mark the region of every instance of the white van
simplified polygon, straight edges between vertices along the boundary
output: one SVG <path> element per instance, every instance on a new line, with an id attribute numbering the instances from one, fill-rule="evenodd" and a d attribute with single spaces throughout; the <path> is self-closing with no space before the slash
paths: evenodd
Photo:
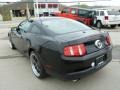
<path id="1" fill-rule="evenodd" d="M 114 10 L 102 9 L 96 9 L 95 11 L 96 13 L 94 21 L 94 25 L 99 28 L 101 28 L 103 26 L 110 26 L 111 28 L 115 28 L 119 23 L 120 25 L 120 12 Z"/>

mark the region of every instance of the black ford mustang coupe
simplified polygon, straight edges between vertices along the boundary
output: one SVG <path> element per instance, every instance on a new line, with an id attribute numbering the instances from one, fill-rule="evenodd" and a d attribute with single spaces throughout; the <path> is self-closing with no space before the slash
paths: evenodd
<path id="1" fill-rule="evenodd" d="M 12 28 L 10 32 L 8 34 L 10 43 L 10 47 L 13 49 L 17 49 L 21 52 L 28 56 L 31 62 L 31 64 L 32 70 L 36 77 L 40 78 L 44 78 L 48 75 L 47 74 L 59 77 L 66 79 L 72 80 L 76 79 L 81 78 L 94 72 L 98 71 L 110 62 L 112 58 L 112 46 L 110 37 L 108 33 L 102 32 L 95 30 L 94 30 L 87 26 L 77 21 L 61 17 L 43 17 L 39 19 L 27 20 L 26 20 L 22 22 L 16 27 Z"/>

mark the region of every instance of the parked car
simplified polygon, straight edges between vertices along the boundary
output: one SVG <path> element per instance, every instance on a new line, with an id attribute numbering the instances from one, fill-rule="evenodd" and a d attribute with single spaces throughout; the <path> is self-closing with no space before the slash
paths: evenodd
<path id="1" fill-rule="evenodd" d="M 96 19 L 94 19 L 94 25 L 96 25 L 96 27 L 100 28 L 104 26 L 110 26 L 111 28 L 115 28 L 119 23 L 120 25 L 120 13 L 117 11 L 106 9 L 97 9 L 95 10 L 96 12 Z"/>
<path id="2" fill-rule="evenodd" d="M 54 16 L 58 16 L 72 19 L 83 23 L 89 26 L 93 26 L 93 23 L 95 15 L 95 11 L 91 9 L 80 8 L 76 7 L 67 7 L 65 8 L 60 12 L 59 13 L 57 12 L 54 13 Z"/>
<path id="3" fill-rule="evenodd" d="M 32 70 L 36 77 L 40 78 L 44 78 L 48 75 L 47 74 L 55 76 L 66 79 L 72 80 L 84 77 L 85 76 L 97 71 L 105 66 L 111 61 L 112 57 L 112 46 L 110 37 L 108 33 L 93 30 L 89 27 L 79 22 L 74 20 L 61 17 L 42 17 L 41 19 L 33 20 L 26 20 L 22 22 L 16 27 L 12 28 L 8 35 L 10 43 L 10 47 L 13 49 L 16 49 L 28 56 L 30 60 L 31 64 Z"/>

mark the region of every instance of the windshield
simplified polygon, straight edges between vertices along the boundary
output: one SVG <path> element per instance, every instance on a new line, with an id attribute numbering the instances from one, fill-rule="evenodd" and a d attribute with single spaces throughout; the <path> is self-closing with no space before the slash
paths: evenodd
<path id="1" fill-rule="evenodd" d="M 52 20 L 54 19 L 50 20 L 46 20 L 41 23 L 45 26 L 43 27 L 48 28 L 46 29 L 50 30 L 57 34 L 62 34 L 66 33 L 75 32 L 83 30 L 93 30 L 91 28 L 77 21 L 69 19 L 64 19 L 66 18 L 62 19 L 56 19 Z"/>

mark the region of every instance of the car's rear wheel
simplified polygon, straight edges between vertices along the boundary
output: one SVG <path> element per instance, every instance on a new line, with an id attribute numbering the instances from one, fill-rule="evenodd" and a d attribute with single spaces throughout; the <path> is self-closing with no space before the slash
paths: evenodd
<path id="1" fill-rule="evenodd" d="M 112 25 L 109 27 L 114 28 L 116 27 L 116 25 Z"/>
<path id="2" fill-rule="evenodd" d="M 96 26 L 98 28 L 102 28 L 102 24 L 101 21 L 97 21 Z"/>
<path id="3" fill-rule="evenodd" d="M 32 70 L 35 76 L 40 79 L 45 78 L 47 75 L 42 64 L 38 54 L 34 52 L 31 52 L 30 57 L 31 64 Z"/>

